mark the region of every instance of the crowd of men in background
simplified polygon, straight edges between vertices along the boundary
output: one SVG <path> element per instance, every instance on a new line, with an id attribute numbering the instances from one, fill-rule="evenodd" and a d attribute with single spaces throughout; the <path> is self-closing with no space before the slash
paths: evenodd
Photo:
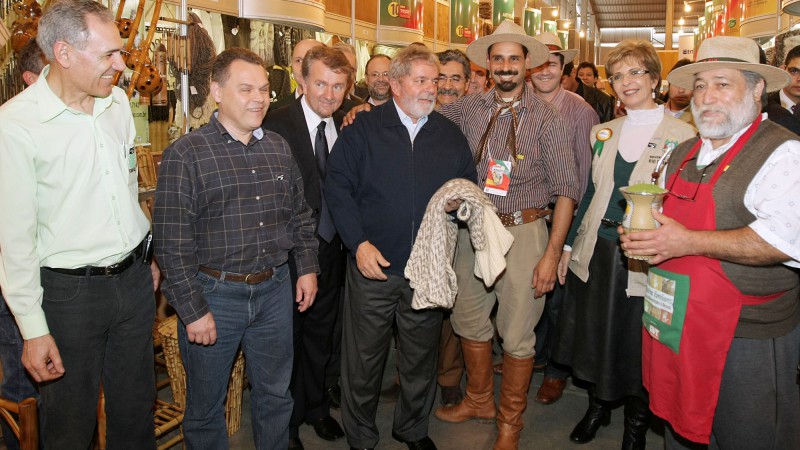
<path id="1" fill-rule="evenodd" d="M 375 419 L 390 341 L 396 339 L 398 395 L 391 436 L 414 450 L 437 449 L 427 430 L 438 386 L 441 404 L 434 417 L 454 424 L 477 418 L 497 421 L 496 450 L 518 449 L 533 368 L 546 368 L 534 401 L 547 406 L 560 400 L 571 372 L 551 356 L 564 294 L 556 274 L 573 215 L 595 177 L 591 170 L 600 153 L 591 145 L 592 129 L 626 112 L 604 88 L 594 63 L 573 64 L 576 53 L 551 32 L 532 37 L 508 20 L 466 49 L 433 53 L 423 45 L 411 45 L 392 55 L 374 54 L 364 64 L 364 79 L 358 84 L 356 51 L 350 44 L 302 40 L 293 47 L 291 66 L 297 90 L 272 103 L 264 60 L 246 48 L 227 49 L 215 58 L 211 72 L 211 94 L 218 107 L 209 123 L 178 140 L 163 151 L 151 233 L 137 201 L 133 119 L 125 94 L 111 82 L 124 67 L 121 42 L 108 9 L 90 0 L 60 0 L 41 17 L 39 42 L 23 50 L 21 75 L 30 88 L 0 108 L 0 285 L 19 328 L 1 308 L 3 397 L 18 401 L 37 394 L 30 377 L 40 384 L 43 448 L 88 448 L 95 428 L 94 410 L 101 383 L 105 392 L 109 448 L 153 448 L 152 294 L 163 274 L 162 290 L 179 316 L 179 344 L 188 379 L 183 434 L 188 447 L 214 450 L 228 447 L 224 404 L 228 375 L 241 347 L 251 390 L 253 435 L 257 449 L 303 449 L 299 431 L 305 423 L 327 442 L 346 438 L 350 448 L 375 448 L 380 438 Z M 800 126 L 800 47 L 790 50 L 780 70 L 749 60 L 727 60 L 723 41 L 707 40 L 703 61 L 680 60 L 670 71 L 670 86 L 660 99 L 664 113 L 700 129 L 696 147 L 678 146 L 682 161 L 668 163 L 673 185 L 697 184 L 696 197 L 718 146 L 734 159 L 745 139 L 759 146 L 759 162 L 730 173 L 749 183 L 775 150 L 783 164 L 798 164 L 797 136 L 765 119 L 798 133 Z M 748 212 L 715 210 L 713 199 L 699 204 L 735 229 L 702 235 L 704 256 L 744 277 L 736 287 L 781 300 L 780 308 L 744 310 L 768 321 L 781 314 L 781 326 L 750 325 L 733 339 L 734 366 L 723 373 L 720 412 L 777 410 L 777 437 L 760 425 L 733 430 L 743 416 L 717 414 L 710 440 L 730 443 L 740 432 L 797 446 L 796 401 L 761 402 L 748 410 L 725 389 L 741 389 L 750 363 L 765 351 L 736 339 L 779 342 L 781 352 L 798 354 L 797 248 L 789 232 L 769 231 L 769 221 L 747 226 L 765 202 L 792 227 L 799 225 L 784 195 L 752 194 L 758 184 L 743 194 Z M 465 227 L 460 228 L 452 266 L 459 286 L 453 311 L 411 308 L 414 291 L 403 273 L 431 197 L 446 183 L 461 177 L 485 190 L 502 224 L 515 240 L 503 258 L 507 270 L 490 287 L 474 274 L 478 250 Z M 697 233 L 656 212 L 663 227 L 656 233 L 622 237 L 625 250 L 683 265 L 691 250 L 677 249 L 678 238 L 698 244 Z M 659 374 L 649 377 L 655 411 L 669 422 L 669 447 L 689 448 L 706 436 L 694 434 L 664 406 Z M 757 276 L 771 277 L 782 290 L 778 295 L 747 283 Z M 700 144 L 707 166 L 681 172 Z M 632 70 L 612 75 L 623 84 L 647 72 Z M 797 193 L 796 177 L 785 173 L 784 190 Z M 494 373 L 502 373 L 499 399 L 495 402 Z M 331 408 L 342 408 L 342 425 L 331 416 Z M 454 202 L 440 212 L 454 215 L 461 202 Z M 644 449 L 644 438 L 624 445 Z M 8 448 L 17 444 L 4 428 Z"/>

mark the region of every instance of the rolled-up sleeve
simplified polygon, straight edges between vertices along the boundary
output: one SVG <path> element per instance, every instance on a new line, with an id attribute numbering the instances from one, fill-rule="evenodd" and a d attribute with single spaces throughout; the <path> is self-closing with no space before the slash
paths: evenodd
<path id="1" fill-rule="evenodd" d="M 744 201 L 745 207 L 756 216 L 756 220 L 749 225 L 762 239 L 791 258 L 785 265 L 793 267 L 800 267 L 800 141 L 787 141 L 775 150 L 756 175 L 746 191 Z"/>
<path id="2" fill-rule="evenodd" d="M 580 185 L 577 172 L 575 157 L 573 153 L 569 126 L 559 117 L 555 117 L 544 129 L 540 144 L 543 149 L 543 159 L 545 166 L 545 171 L 552 201 L 559 196 L 571 198 L 576 202 L 580 202 Z"/>

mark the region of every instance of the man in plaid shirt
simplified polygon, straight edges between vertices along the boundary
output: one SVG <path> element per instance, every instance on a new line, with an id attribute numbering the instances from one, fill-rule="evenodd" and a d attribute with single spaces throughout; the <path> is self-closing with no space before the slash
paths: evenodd
<path id="1" fill-rule="evenodd" d="M 224 406 L 227 383 L 240 344 L 244 352 L 248 377 L 252 388 L 252 419 L 256 449 L 287 448 L 288 426 L 293 404 L 289 389 L 292 366 L 292 299 L 287 260 L 291 256 L 297 264 L 298 277 L 295 301 L 302 312 L 312 305 L 317 291 L 317 244 L 314 220 L 304 198 L 302 178 L 286 141 L 277 134 L 259 128 L 269 105 L 269 84 L 262 59 L 247 49 L 235 48 L 222 52 L 213 62 L 211 94 L 219 106 L 209 124 L 183 137 L 165 150 L 159 176 L 154 217 L 157 256 L 166 278 L 162 289 L 179 315 L 179 344 L 187 375 L 187 402 L 183 430 L 188 448 L 217 450 L 228 447 Z"/>

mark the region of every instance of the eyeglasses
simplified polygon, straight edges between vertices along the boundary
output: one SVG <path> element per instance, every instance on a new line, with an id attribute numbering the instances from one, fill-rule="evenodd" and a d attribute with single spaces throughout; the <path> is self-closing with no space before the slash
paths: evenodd
<path id="1" fill-rule="evenodd" d="M 388 78 L 389 74 L 388 70 L 387 72 L 371 72 L 367 74 L 370 78 L 378 78 L 383 77 Z"/>
<path id="2" fill-rule="evenodd" d="M 785 70 L 795 79 L 800 79 L 800 68 L 792 67 L 790 67 Z"/>
<path id="3" fill-rule="evenodd" d="M 645 69 L 631 69 L 624 73 L 617 73 L 612 75 L 608 78 L 610 83 L 614 84 L 621 81 L 626 78 L 637 79 L 645 75 L 650 73 L 650 71 Z"/>
<path id="4" fill-rule="evenodd" d="M 700 178 L 697 183 L 692 183 L 696 185 L 691 197 L 673 192 L 673 189 L 675 182 L 688 163 L 691 161 L 696 161 L 696 157 L 683 161 L 668 188 L 668 194 L 680 199 L 694 202 L 700 187 L 706 177 L 708 169 L 715 165 L 717 161 L 714 161 L 704 167 L 701 172 Z"/>
<path id="5" fill-rule="evenodd" d="M 466 80 L 465 78 L 459 75 L 454 75 L 449 77 L 445 75 L 439 75 L 438 80 L 440 84 L 445 84 L 448 80 L 454 84 L 458 84 Z"/>

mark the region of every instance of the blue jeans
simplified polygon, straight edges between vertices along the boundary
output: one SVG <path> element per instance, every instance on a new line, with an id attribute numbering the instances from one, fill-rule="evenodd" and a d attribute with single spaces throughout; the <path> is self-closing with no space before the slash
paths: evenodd
<path id="1" fill-rule="evenodd" d="M 108 449 L 155 450 L 153 407 L 155 399 L 155 382 L 152 329 L 155 316 L 155 302 L 150 267 L 137 261 L 123 273 L 112 276 L 82 276 L 68 275 L 42 269 L 43 307 L 51 334 L 59 350 L 66 373 L 56 380 L 40 384 L 42 422 L 44 426 L 45 449 L 89 449 L 96 427 L 96 411 L 101 380 L 103 385 L 107 423 L 106 437 Z"/>
<path id="2" fill-rule="evenodd" d="M 244 353 L 246 370 L 251 387 L 251 410 L 254 438 L 257 449 L 287 449 L 289 436 L 288 429 L 293 403 L 289 390 L 293 362 L 292 313 L 293 304 L 288 267 L 284 264 L 276 269 L 273 278 L 256 285 L 217 279 L 200 272 L 197 276 L 203 286 L 203 293 L 216 324 L 217 340 L 214 345 L 206 346 L 188 343 L 185 325 L 179 321 L 179 345 L 187 376 L 186 410 L 183 425 L 186 446 L 190 449 L 224 450 L 228 448 L 227 430 L 225 420 L 225 397 L 234 359 L 241 344 Z"/>
<path id="3" fill-rule="evenodd" d="M 0 295 L 0 362 L 2 366 L 3 379 L 0 389 L 0 396 L 11 401 L 18 402 L 31 397 L 39 398 L 39 395 L 29 375 L 21 362 L 23 343 L 18 327 L 3 298 Z M 19 442 L 5 421 L 0 420 L 0 425 L 5 443 L 8 450 L 19 450 Z"/>

